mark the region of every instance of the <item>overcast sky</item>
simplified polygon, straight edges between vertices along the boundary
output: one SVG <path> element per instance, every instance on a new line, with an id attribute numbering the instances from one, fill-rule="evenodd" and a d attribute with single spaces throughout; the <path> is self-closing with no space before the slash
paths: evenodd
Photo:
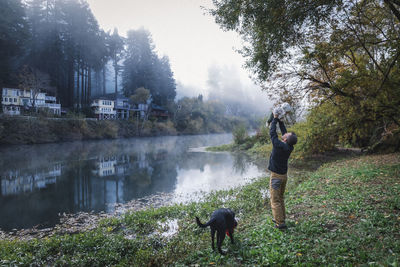
<path id="1" fill-rule="evenodd" d="M 229 70 L 228 74 L 220 76 L 225 78 L 229 73 L 233 73 L 240 79 L 236 91 L 242 90 L 258 101 L 258 105 L 266 104 L 266 96 L 248 77 L 248 72 L 242 66 L 245 60 L 234 50 L 241 47 L 241 39 L 236 33 L 222 31 L 211 16 L 205 15 L 200 6 L 212 7 L 211 0 L 87 0 L 102 29 L 107 31 L 117 28 L 120 35 L 126 36 L 127 30 L 143 27 L 151 32 L 158 54 L 169 57 L 174 76 L 178 84 L 177 89 L 178 96 L 196 96 L 200 93 L 207 97 L 210 90 L 209 75 L 210 69 Z M 222 86 L 227 81 L 221 81 Z"/>

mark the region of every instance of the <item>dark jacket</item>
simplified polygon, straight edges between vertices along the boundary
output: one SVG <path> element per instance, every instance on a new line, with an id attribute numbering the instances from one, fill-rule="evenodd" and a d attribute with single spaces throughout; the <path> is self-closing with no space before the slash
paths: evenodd
<path id="1" fill-rule="evenodd" d="M 294 148 L 293 146 L 279 140 L 276 130 L 276 125 L 278 122 L 283 136 L 287 131 L 285 126 L 283 122 L 276 118 L 274 118 L 271 124 L 270 131 L 270 135 L 273 146 L 272 152 L 270 156 L 269 164 L 268 168 L 269 170 L 278 174 L 286 174 L 288 169 L 288 160 L 290 155 Z"/>

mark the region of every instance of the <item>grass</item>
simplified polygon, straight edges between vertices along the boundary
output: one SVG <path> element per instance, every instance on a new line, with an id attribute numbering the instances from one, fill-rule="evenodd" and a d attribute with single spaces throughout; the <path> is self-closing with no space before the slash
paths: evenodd
<path id="1" fill-rule="evenodd" d="M 279 266 L 302 265 L 310 266 L 331 265 L 347 266 L 360 265 L 385 266 L 400 266 L 400 153 L 386 155 L 362 156 L 337 160 L 323 165 L 316 170 L 290 175 L 286 196 L 287 218 L 288 229 L 284 232 L 273 228 L 268 199 L 263 197 L 268 187 L 268 177 L 256 179 L 250 184 L 231 190 L 214 192 L 208 195 L 204 201 L 136 212 L 127 213 L 121 217 L 103 220 L 96 230 L 72 235 L 54 236 L 43 239 L 27 241 L 0 240 L 0 265 L 96 265 L 162 266 L 169 265 L 178 266 L 199 265 L 240 266 Z M 206 221 L 213 210 L 220 207 L 229 207 L 236 212 L 239 224 L 235 234 L 235 244 L 231 245 L 226 238 L 222 248 L 228 250 L 228 254 L 224 256 L 212 251 L 209 231 L 198 228 L 193 219 L 198 215 L 202 221 Z M 167 237 L 162 234 L 166 231 L 165 222 L 176 220 L 179 228 L 177 233 Z"/>

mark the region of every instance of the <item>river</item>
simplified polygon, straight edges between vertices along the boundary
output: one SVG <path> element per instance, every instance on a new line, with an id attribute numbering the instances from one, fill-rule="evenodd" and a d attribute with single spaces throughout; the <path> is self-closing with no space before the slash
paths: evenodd
<path id="1" fill-rule="evenodd" d="M 91 212 L 114 212 L 117 204 L 167 192 L 174 197 L 169 201 L 180 202 L 197 199 L 198 192 L 209 192 L 213 190 L 225 189 L 246 183 L 252 178 L 265 174 L 265 165 L 255 163 L 245 155 L 239 154 L 206 152 L 203 147 L 232 143 L 232 134 L 216 134 L 214 135 L 179 136 L 122 139 L 114 140 L 88 141 L 54 144 L 0 147 L 0 229 L 7 231 L 34 227 L 43 228 L 53 226 L 59 222 L 59 214 L 65 213 L 70 214 L 82 211 Z"/>

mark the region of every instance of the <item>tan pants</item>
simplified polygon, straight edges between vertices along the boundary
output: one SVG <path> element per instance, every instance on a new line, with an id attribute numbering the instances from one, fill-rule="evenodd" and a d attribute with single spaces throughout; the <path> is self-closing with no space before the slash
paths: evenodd
<path id="1" fill-rule="evenodd" d="M 285 223 L 285 215 L 284 194 L 285 190 L 287 181 L 287 174 L 282 175 L 272 172 L 271 171 L 270 184 L 270 198 L 272 213 L 273 217 L 277 224 L 281 224 Z"/>

